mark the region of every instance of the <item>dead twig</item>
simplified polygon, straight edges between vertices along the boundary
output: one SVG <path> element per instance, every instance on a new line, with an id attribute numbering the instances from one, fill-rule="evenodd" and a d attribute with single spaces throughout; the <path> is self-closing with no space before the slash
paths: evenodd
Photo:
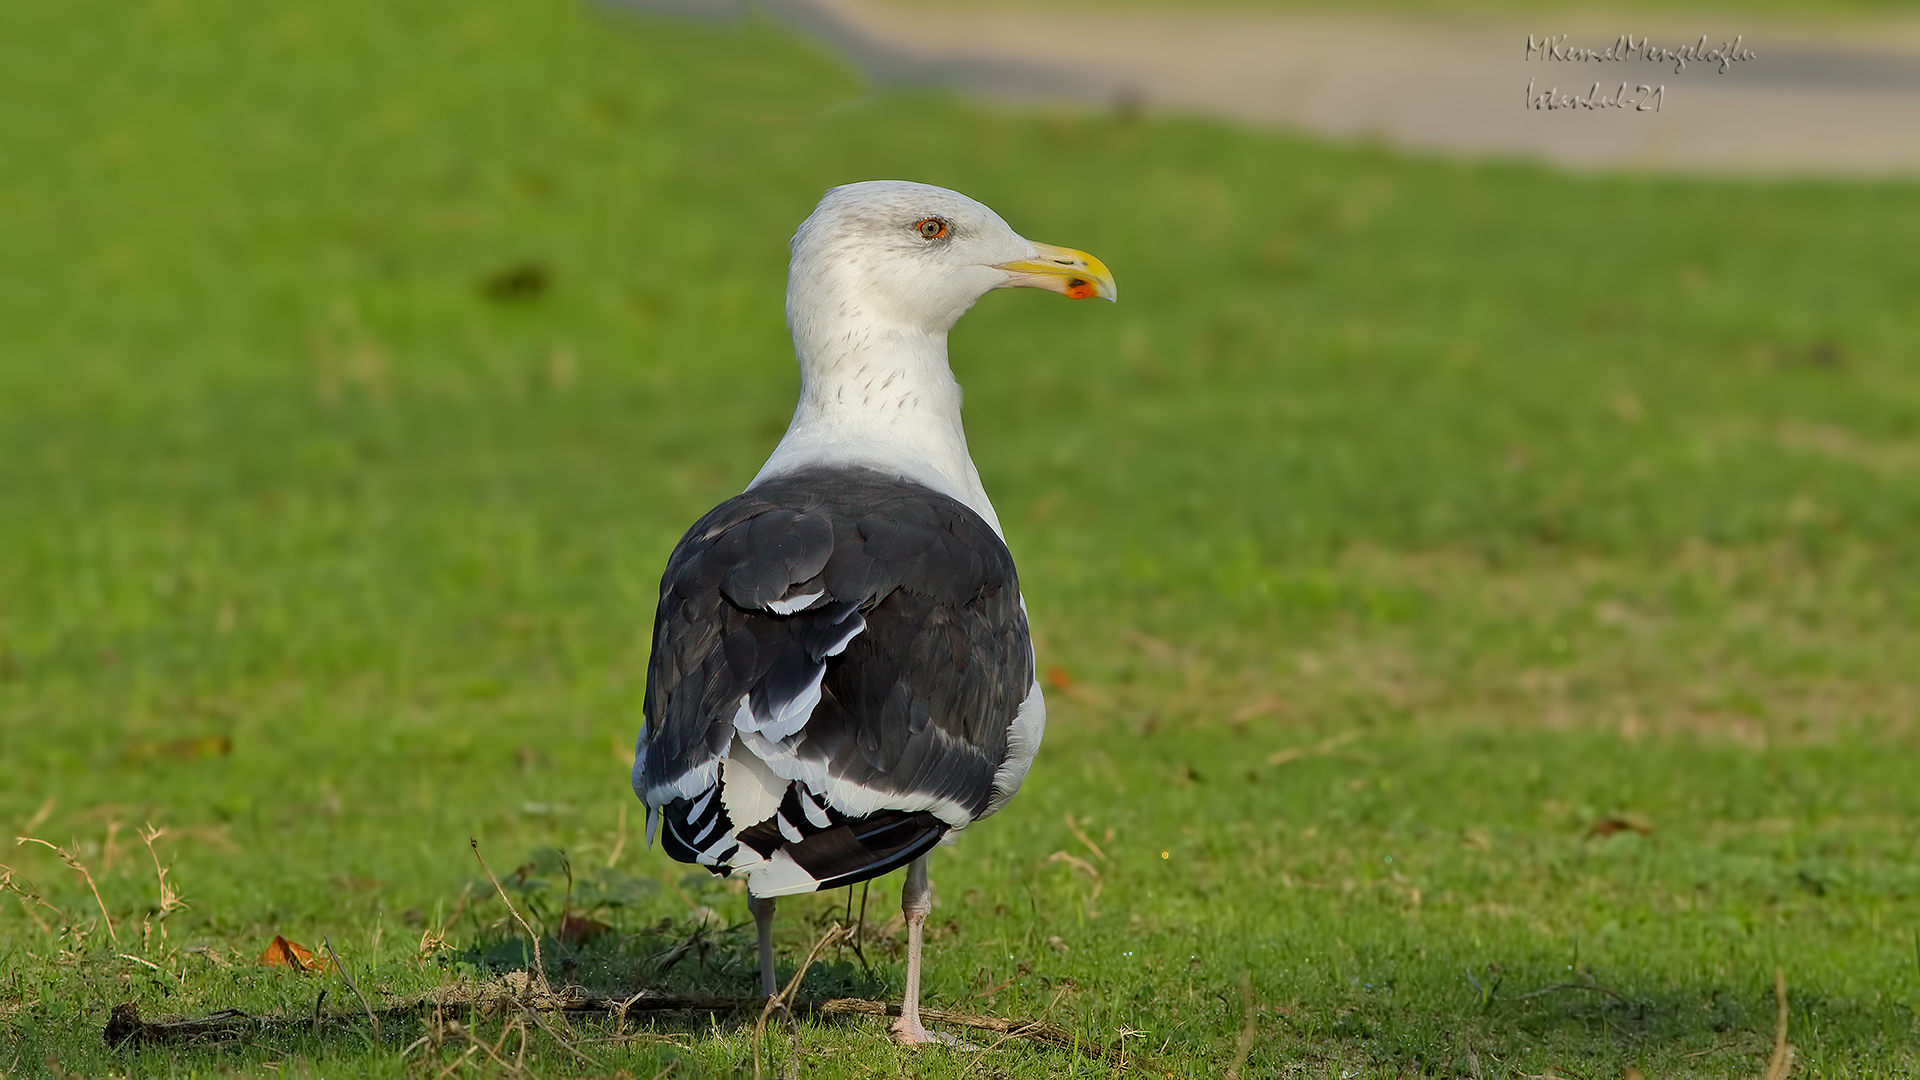
<path id="1" fill-rule="evenodd" d="M 323 944 L 334 966 L 348 986 L 359 1000 L 372 1027 L 374 1037 L 378 1040 L 382 1034 L 379 1022 L 366 998 L 351 978 L 344 963 L 331 945 L 329 937 L 323 934 Z"/>
<path id="2" fill-rule="evenodd" d="M 1269 756 L 1266 763 L 1270 766 L 1276 766 L 1307 757 L 1329 754 L 1343 746 L 1360 738 L 1362 733 L 1358 731 L 1351 731 L 1332 736 L 1308 747 L 1296 747 L 1281 750 Z"/>
<path id="3" fill-rule="evenodd" d="M 261 1022 L 237 1009 L 225 1009 L 197 1019 L 169 1018 L 149 1022 L 142 1019 L 137 1004 L 123 1003 L 113 1007 L 103 1032 L 104 1043 L 110 1048 L 149 1044 L 188 1045 L 227 1041 L 262 1027 Z M 306 1023 L 304 1017 L 282 1022 L 283 1026 Z"/>
<path id="4" fill-rule="evenodd" d="M 42 803 L 21 828 L 19 835 L 29 834 L 50 818 L 57 804 L 56 796 L 48 795 Z"/>
<path id="5" fill-rule="evenodd" d="M 1023 1039 L 1059 1049 L 1073 1051 L 1119 1065 L 1119 1051 L 1078 1039 L 1073 1032 L 1036 1020 L 1019 1020 L 975 1015 L 924 1006 L 919 1009 L 922 1022 L 1003 1035 L 1007 1039 Z M 877 1017 L 896 1017 L 901 1013 L 899 1004 L 860 999 L 842 998 L 820 1003 L 809 1010 L 824 1015 L 859 1015 Z"/>
<path id="6" fill-rule="evenodd" d="M 628 1009 L 646 995 L 642 990 L 619 1002 L 612 1011 L 614 1018 L 614 1032 L 617 1037 L 624 1036 Z"/>
<path id="7" fill-rule="evenodd" d="M 605 864 L 608 869 L 614 868 L 623 852 L 626 841 L 627 815 L 627 801 L 623 798 L 619 804 L 619 812 L 616 842 Z"/>
<path id="8" fill-rule="evenodd" d="M 149 960 L 126 953 L 118 953 L 118 958 L 130 961 L 144 966 L 158 973 L 167 974 L 167 972 L 156 964 Z"/>
<path id="9" fill-rule="evenodd" d="M 961 1003 L 981 998 L 991 998 L 999 992 L 1012 986 L 1018 981 L 1017 977 L 997 984 L 989 986 L 979 990 L 972 991 L 960 999 Z"/>
<path id="10" fill-rule="evenodd" d="M 544 993 L 551 993 L 547 982 L 539 938 L 505 892 L 503 887 L 480 853 L 477 838 L 470 837 L 470 845 L 476 858 L 513 917 L 527 934 L 532 944 L 535 968 L 534 975 L 538 990 Z"/>
<path id="11" fill-rule="evenodd" d="M 49 903 L 31 888 L 24 888 L 14 881 L 16 872 L 10 867 L 0 863 L 0 891 L 8 891 L 16 894 L 24 912 L 44 933 L 51 935 L 54 931 L 33 909 L 31 904 L 37 904 L 54 913 L 60 920 L 63 925 L 70 925 L 72 921 L 65 912 Z"/>
<path id="12" fill-rule="evenodd" d="M 107 822 L 107 831 L 102 850 L 102 862 L 103 876 L 111 874 L 117 851 L 117 837 L 124 823 L 115 817 Z"/>
<path id="13" fill-rule="evenodd" d="M 1069 829 L 1080 842 L 1098 859 L 1103 862 L 1107 860 L 1103 850 L 1089 838 L 1073 815 L 1070 813 L 1065 816 L 1065 822 Z"/>
<path id="14" fill-rule="evenodd" d="M 1794 1050 L 1787 1041 L 1789 1014 L 1789 1000 L 1783 968 L 1776 968 L 1774 986 L 1777 1010 L 1773 1050 L 1764 1075 L 1765 1080 L 1784 1080 L 1790 1074 L 1794 1056 Z"/>
<path id="15" fill-rule="evenodd" d="M 635 1014 L 703 1013 L 717 1018 L 731 1014 L 765 1013 L 766 1002 L 756 996 L 670 995 L 649 991 L 603 996 L 572 987 L 565 993 L 528 993 L 524 976 L 520 981 L 502 977 L 482 984 L 454 984 L 370 1010 L 385 1022 L 423 1015 L 445 1017 L 478 1014 L 505 1006 L 526 1014 L 602 1014 L 630 1017 Z M 116 1004 L 102 1033 L 108 1047 L 204 1045 L 277 1034 L 288 1034 L 351 1024 L 366 1018 L 364 1010 L 322 1011 L 325 992 L 310 1014 L 257 1016 L 228 1008 L 198 1018 L 167 1017 L 145 1020 L 134 1003 Z M 1087 1042 L 1070 1031 L 1041 1020 L 993 1017 L 922 1006 L 923 1022 L 999 1035 L 999 1042 L 1021 1040 L 1091 1056 L 1116 1066 L 1121 1065 L 1121 1050 Z M 899 1004 L 854 998 L 807 1001 L 788 996 L 785 1005 L 793 1016 L 839 1016 L 898 1017 Z M 489 1046 L 451 1019 L 443 1030 L 470 1043 L 508 1072 L 516 1068 L 500 1055 L 515 1026 L 509 1025 L 496 1045 Z M 796 993 L 801 978 L 820 953 L 816 950 L 782 993 Z M 1128 1066 L 1138 1069 L 1141 1064 L 1129 1057 Z M 525 1021 L 517 1025 L 525 1038 Z"/>
<path id="16" fill-rule="evenodd" d="M 1091 863 L 1064 851 L 1057 851 L 1048 857 L 1047 863 L 1064 863 L 1087 874 L 1091 880 L 1093 888 L 1086 907 L 1091 910 L 1098 901 L 1104 886 L 1102 875 Z"/>

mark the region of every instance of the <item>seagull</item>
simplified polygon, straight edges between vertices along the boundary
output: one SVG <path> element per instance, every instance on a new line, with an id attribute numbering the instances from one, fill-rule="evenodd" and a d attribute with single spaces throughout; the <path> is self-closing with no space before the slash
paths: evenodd
<path id="1" fill-rule="evenodd" d="M 923 927 L 932 906 L 927 862 L 930 849 L 1004 806 L 1022 786 L 1043 737 L 1045 708 L 1014 562 L 968 449 L 961 418 L 962 393 L 948 363 L 948 330 L 986 292 L 1006 287 L 1040 287 L 1075 299 L 1116 298 L 1113 276 L 1089 253 L 1025 240 L 989 207 L 951 190 L 907 181 L 868 181 L 831 189 L 793 236 L 785 308 L 801 376 L 799 400 L 786 434 L 746 489 L 697 520 L 673 550 L 663 574 L 631 786 L 646 806 L 647 837 L 674 859 L 745 880 L 757 931 L 762 992 L 775 993 L 771 929 L 775 898 L 854 884 L 905 867 L 901 906 L 908 933 L 906 982 L 893 1039 L 905 1046 L 952 1040 L 926 1031 L 918 1014 Z"/>

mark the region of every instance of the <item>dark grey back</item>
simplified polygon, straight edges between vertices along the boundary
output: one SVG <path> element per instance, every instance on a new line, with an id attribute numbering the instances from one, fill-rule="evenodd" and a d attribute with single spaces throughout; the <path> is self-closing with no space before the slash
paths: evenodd
<path id="1" fill-rule="evenodd" d="M 663 576 L 645 699 L 647 755 L 642 782 L 649 787 L 672 780 L 724 753 L 733 735 L 732 720 L 743 694 L 785 701 L 825 663 L 821 700 L 794 739 L 800 758 L 824 763 L 832 777 L 884 792 L 926 794 L 952 799 L 978 817 L 991 798 L 993 774 L 1007 756 L 1007 729 L 1033 681 L 1032 651 L 1013 561 L 1003 542 L 979 515 L 959 501 L 920 485 L 866 470 L 820 469 L 775 478 L 716 507 L 693 526 L 675 549 Z M 822 644 L 843 638 L 850 605 L 866 623 L 837 656 L 822 657 Z M 799 613 L 784 616 L 765 610 L 768 603 L 819 591 L 825 594 Z"/>

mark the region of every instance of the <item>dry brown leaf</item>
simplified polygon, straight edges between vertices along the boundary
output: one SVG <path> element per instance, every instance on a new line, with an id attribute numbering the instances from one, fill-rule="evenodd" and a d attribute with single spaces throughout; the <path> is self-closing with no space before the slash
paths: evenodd
<path id="1" fill-rule="evenodd" d="M 272 966 L 287 967 L 297 971 L 318 971 L 328 967 L 328 960 L 316 957 L 308 948 L 277 935 L 256 962 L 261 966 Z"/>
<path id="2" fill-rule="evenodd" d="M 1636 813 L 1628 812 L 1604 818 L 1594 823 L 1588 830 L 1588 837 L 1602 838 L 1630 831 L 1642 836 L 1650 836 L 1653 830 L 1651 821 L 1644 816 Z"/>

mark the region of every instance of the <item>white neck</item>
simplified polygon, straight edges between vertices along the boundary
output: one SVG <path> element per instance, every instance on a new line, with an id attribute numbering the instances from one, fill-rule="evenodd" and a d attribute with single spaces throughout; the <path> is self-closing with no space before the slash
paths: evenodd
<path id="1" fill-rule="evenodd" d="M 967 504 L 999 534 L 1000 524 L 969 455 L 961 419 L 962 393 L 948 366 L 946 335 L 917 328 L 888 325 L 849 313 L 848 318 L 793 321 L 794 339 L 801 372 L 800 398 L 787 432 L 749 488 L 772 477 L 808 467 L 866 467 L 917 482 Z"/>

